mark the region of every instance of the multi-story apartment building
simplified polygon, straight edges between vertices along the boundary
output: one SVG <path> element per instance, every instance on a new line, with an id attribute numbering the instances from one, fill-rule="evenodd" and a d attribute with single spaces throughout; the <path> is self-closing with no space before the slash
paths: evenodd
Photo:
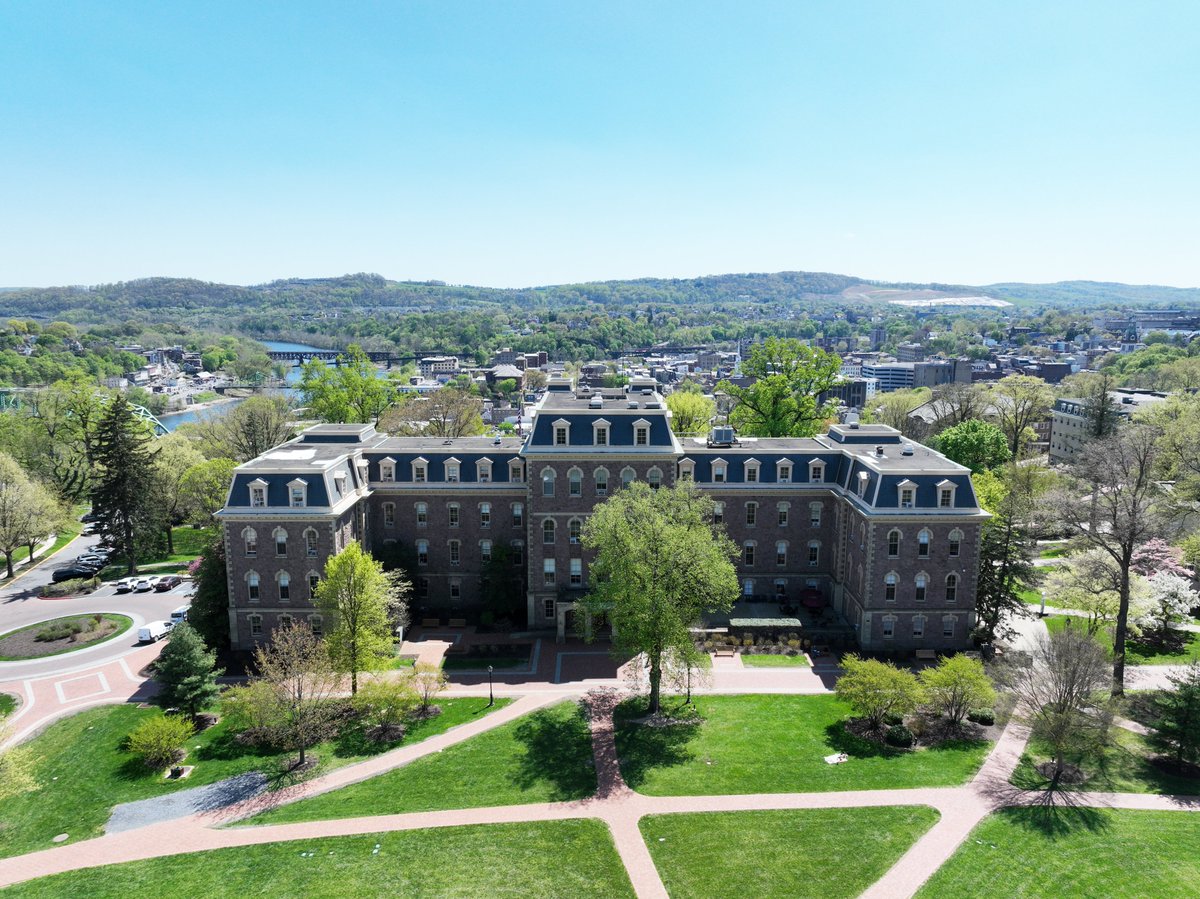
<path id="1" fill-rule="evenodd" d="M 234 648 L 252 648 L 280 622 L 303 617 L 321 628 L 310 599 L 327 557 L 356 538 L 375 551 L 402 544 L 411 559 L 416 606 L 461 617 L 481 608 L 485 577 L 496 577 L 494 555 L 505 546 L 512 574 L 523 582 L 529 629 L 554 630 L 560 638 L 573 630 L 576 604 L 587 588 L 590 554 L 579 538 L 590 510 L 634 479 L 665 487 L 685 478 L 713 497 L 719 520 L 740 549 L 737 567 L 744 600 L 789 601 L 816 589 L 854 629 L 864 650 L 955 649 L 970 646 L 977 573 L 979 527 L 987 515 L 978 508 L 967 469 L 881 425 L 845 424 L 813 438 L 737 438 L 730 428 L 716 428 L 707 438 L 679 438 L 671 431 L 664 399 L 647 379 L 622 390 L 575 391 L 569 382 L 553 380 L 536 409 L 527 437 L 446 439 L 384 437 L 368 425 L 320 425 L 238 468 L 221 513 L 228 559 L 231 637 Z"/>
<path id="2" fill-rule="evenodd" d="M 1081 398 L 1059 398 L 1055 402 L 1052 412 L 1049 433 L 1049 458 L 1052 463 L 1068 463 L 1077 459 L 1083 448 L 1091 440 L 1095 424 L 1096 412 Z M 1118 421 L 1125 421 L 1135 413 L 1168 398 L 1170 394 L 1163 392 L 1118 388 L 1109 392 L 1110 415 Z"/>

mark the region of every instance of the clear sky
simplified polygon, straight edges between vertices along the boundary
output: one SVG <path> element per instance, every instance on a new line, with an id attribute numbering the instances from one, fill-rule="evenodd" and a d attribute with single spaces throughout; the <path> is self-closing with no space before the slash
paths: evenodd
<path id="1" fill-rule="evenodd" d="M 239 283 L 371 271 L 393 278 L 511 286 L 639 276 L 689 276 L 736 271 L 816 270 L 882 279 L 973 283 L 1080 278 L 1200 286 L 1200 3 L 1113 2 L 746 2 L 559 0 L 548 2 L 79 2 L 0 0 L 0 286 L 93 283 L 165 274 Z"/>

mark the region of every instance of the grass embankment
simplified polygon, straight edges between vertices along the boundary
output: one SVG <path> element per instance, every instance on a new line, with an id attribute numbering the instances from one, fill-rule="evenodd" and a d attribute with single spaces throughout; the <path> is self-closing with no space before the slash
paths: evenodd
<path id="1" fill-rule="evenodd" d="M 1200 879 L 1200 815 L 1188 812 L 1113 810 L 1061 807 L 1005 809 L 986 818 L 918 894 L 919 899 L 952 899 L 992 892 L 1008 897 L 1055 897 L 1059 899 L 1090 899 L 1094 897 L 1154 897 L 1160 899 L 1195 897 Z"/>
<path id="2" fill-rule="evenodd" d="M 1086 780 L 1080 785 L 1061 785 L 1060 789 L 1110 792 L 1200 795 L 1200 777 L 1188 776 L 1160 766 L 1153 761 L 1154 751 L 1146 738 L 1123 728 L 1113 726 L 1111 733 L 1113 743 L 1098 758 L 1086 760 L 1070 759 L 1086 776 Z M 1014 784 L 1026 789 L 1046 789 L 1049 781 L 1037 771 L 1036 765 L 1049 760 L 1050 754 L 1045 746 L 1034 739 L 1029 745 L 1011 779 Z"/>
<path id="3" fill-rule="evenodd" d="M 644 713 L 644 700 L 629 700 L 617 709 L 617 749 L 625 779 L 633 789 L 652 795 L 687 795 L 860 790 L 956 785 L 967 781 L 978 769 L 992 743 L 985 740 L 960 740 L 910 752 L 891 749 L 847 733 L 843 725 L 851 715 L 850 707 L 833 696 L 740 695 L 699 697 L 694 702 L 703 720 L 700 724 L 653 727 L 632 723 Z M 849 761 L 831 766 L 823 758 L 844 751 Z"/>
<path id="4" fill-rule="evenodd" d="M 940 817 L 934 809 L 918 806 L 865 808 L 734 812 L 648 816 L 640 821 L 640 829 L 672 899 L 720 899 L 732 895 L 777 899 L 856 897 L 880 877 Z"/>
<path id="5" fill-rule="evenodd" d="M 179 526 L 172 529 L 174 553 L 152 552 L 139 555 L 138 560 L 139 571 L 145 568 L 159 574 L 183 572 L 188 564 L 204 553 L 211 544 L 217 533 L 215 528 L 195 528 L 188 526 Z M 128 576 L 127 566 L 120 562 L 106 566 L 99 574 L 103 580 L 119 579 Z"/>
<path id="6" fill-rule="evenodd" d="M 593 794 L 597 787 L 588 722 L 580 705 L 567 701 L 539 711 L 377 777 L 262 813 L 249 820 L 254 823 L 280 823 L 433 810 L 481 807 L 583 799 Z"/>
<path id="7" fill-rule="evenodd" d="M 635 895 L 604 823 L 594 820 L 566 820 L 519 824 L 468 826 L 278 843 L 208 851 L 66 873 L 10 887 L 4 895 L 15 897 L 87 896 L 91 899 L 158 899 L 163 896 L 202 896 L 214 899 L 243 899 L 247 896 L 305 896 L 354 899 L 365 896 L 448 897 L 569 897 L 583 899 L 621 899 Z"/>
<path id="8" fill-rule="evenodd" d="M 29 743 L 38 790 L 5 799 L 0 817 L 0 857 L 51 847 L 54 835 L 68 832 L 72 841 L 98 836 L 114 805 L 206 784 L 251 771 L 264 771 L 285 784 L 287 777 L 279 774 L 284 760 L 295 755 L 240 745 L 223 722 L 190 738 L 186 763 L 196 767 L 185 781 L 166 781 L 159 773 L 148 770 L 138 758 L 122 748 L 127 735 L 141 722 L 160 713 L 157 709 L 140 709 L 130 704 L 87 710 L 55 724 Z M 320 760 L 319 772 L 345 765 L 395 747 L 414 743 L 487 713 L 485 698 L 439 699 L 443 714 L 411 725 L 402 741 L 378 744 L 365 740 L 356 728 L 337 740 L 320 744 L 312 750 Z"/>

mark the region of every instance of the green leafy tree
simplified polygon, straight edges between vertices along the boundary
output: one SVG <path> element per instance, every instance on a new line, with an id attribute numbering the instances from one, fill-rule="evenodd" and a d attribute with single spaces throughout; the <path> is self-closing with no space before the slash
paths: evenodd
<path id="1" fill-rule="evenodd" d="M 995 468 L 1009 461 L 1011 454 L 1006 438 L 1002 430 L 993 424 L 973 419 L 949 428 L 939 435 L 936 442 L 937 449 L 953 461 L 966 466 L 976 473 Z"/>
<path id="2" fill-rule="evenodd" d="M 354 696 L 352 702 L 353 707 L 367 726 L 376 730 L 380 738 L 387 739 L 400 735 L 399 730 L 407 719 L 420 705 L 421 701 L 410 676 L 398 679 L 372 678 L 363 683 Z"/>
<path id="3" fill-rule="evenodd" d="M 185 425 L 179 429 L 197 442 L 202 453 L 209 459 L 228 458 L 240 463 L 256 458 L 276 446 L 295 436 L 291 404 L 284 396 L 251 396 L 224 414 L 210 415 L 192 425 Z"/>
<path id="4" fill-rule="evenodd" d="M 1039 483 L 1038 472 L 1031 466 L 1010 465 L 998 476 L 990 472 L 973 478 L 981 505 L 994 516 L 980 526 L 979 573 L 976 591 L 977 639 L 980 643 L 991 644 L 1012 634 L 1011 619 L 1030 616 L 1031 612 L 1020 594 L 1037 586 L 1039 577 L 1033 564 L 1037 544 L 1030 531 Z"/>
<path id="5" fill-rule="evenodd" d="M 697 392 L 677 390 L 666 397 L 666 404 L 672 415 L 670 422 L 672 430 L 679 436 L 696 436 L 705 434 L 716 414 L 716 404 L 712 399 Z"/>
<path id="6" fill-rule="evenodd" d="M 8 577 L 12 579 L 14 571 L 13 555 L 18 548 L 26 545 L 32 517 L 37 514 L 38 500 L 35 486 L 15 460 L 4 454 L 0 454 L 0 552 L 5 555 Z"/>
<path id="7" fill-rule="evenodd" d="M 188 567 L 196 585 L 188 617 L 190 626 L 198 633 L 210 648 L 227 647 L 230 639 L 229 626 L 229 603 L 227 567 L 223 537 L 219 533 L 202 555 Z"/>
<path id="8" fill-rule="evenodd" d="M 310 415 L 325 422 L 338 423 L 373 423 L 393 403 L 395 388 L 391 382 L 379 376 L 377 369 L 360 346 L 354 344 L 331 366 L 319 360 L 312 360 L 304 364 L 298 387 Z"/>
<path id="9" fill-rule="evenodd" d="M 433 699 L 446 688 L 449 682 L 444 670 L 438 665 L 417 662 L 407 680 L 418 697 L 419 707 L 422 714 L 428 715 L 432 707 Z"/>
<path id="10" fill-rule="evenodd" d="M 186 520 L 196 526 L 204 527 L 211 524 L 213 514 L 223 508 L 237 463 L 229 458 L 215 458 L 194 464 L 185 470 L 179 484 L 182 512 Z"/>
<path id="11" fill-rule="evenodd" d="M 1193 662 L 1185 668 L 1168 676 L 1172 688 L 1160 693 L 1156 699 L 1157 713 L 1153 736 L 1155 744 L 1171 754 L 1179 765 L 1200 763 L 1200 662 Z"/>
<path id="12" fill-rule="evenodd" d="M 338 691 L 340 679 L 323 644 L 305 624 L 296 623 L 290 626 L 276 627 L 269 645 L 259 647 L 255 653 L 256 666 L 270 690 L 252 694 L 255 718 L 269 725 L 273 740 L 287 748 L 299 750 L 297 768 L 305 767 L 307 749 L 336 733 L 338 709 L 333 700 Z"/>
<path id="13" fill-rule="evenodd" d="M 168 644 L 164 648 L 155 664 L 155 678 L 161 688 L 157 698 L 160 705 L 185 711 L 194 719 L 202 710 L 214 702 L 221 692 L 216 680 L 222 672 L 216 668 L 216 652 L 207 650 L 201 637 L 193 627 L 185 622 L 176 625 L 171 632 Z"/>
<path id="14" fill-rule="evenodd" d="M 1018 458 L 1028 441 L 1035 423 L 1046 418 L 1054 401 L 1053 391 L 1041 378 L 1025 375 L 1010 375 L 997 382 L 993 391 L 994 409 L 999 426 L 1004 433 L 1012 456 Z"/>
<path id="15" fill-rule="evenodd" d="M 157 545 L 162 531 L 162 517 L 154 488 L 154 471 L 156 451 L 151 446 L 153 439 L 144 424 L 134 416 L 128 403 L 119 395 L 111 401 L 99 425 L 95 460 L 100 469 L 92 494 L 92 507 L 98 519 L 98 529 L 126 560 L 128 575 L 136 574 L 138 550 Z"/>
<path id="16" fill-rule="evenodd" d="M 730 416 L 730 422 L 746 435 L 768 437 L 809 436 L 816 433 L 831 409 L 818 403 L 818 396 L 832 387 L 839 378 L 840 360 L 836 355 L 812 348 L 798 340 L 771 337 L 752 347 L 741 367 L 742 375 L 757 379 L 746 388 L 723 380 L 717 387 L 736 402 Z"/>
<path id="17" fill-rule="evenodd" d="M 405 436 L 422 435 L 449 438 L 479 435 L 484 431 L 482 416 L 483 402 L 467 388 L 445 386 L 430 395 L 398 402 L 381 417 L 379 424 L 380 429 L 390 434 Z"/>
<path id="18" fill-rule="evenodd" d="M 407 622 L 406 600 L 410 590 L 409 581 L 398 571 L 389 572 L 354 540 L 343 550 L 327 560 L 324 576 L 316 586 L 315 605 L 332 619 L 334 625 L 328 632 L 325 642 L 335 667 L 350 674 L 352 695 L 358 690 L 358 672 L 379 669 L 393 657 L 396 627 Z"/>
<path id="19" fill-rule="evenodd" d="M 924 691 L 926 704 L 943 715 L 954 725 L 959 726 L 971 710 L 992 706 L 996 698 L 996 693 L 981 661 L 959 654 L 943 658 L 936 667 L 923 670 L 920 674 L 920 684 Z"/>
<path id="20" fill-rule="evenodd" d="M 168 435 L 156 441 L 152 483 L 158 512 L 162 522 L 168 553 L 174 554 L 173 527 L 182 521 L 187 501 L 182 485 L 189 469 L 204 462 L 204 457 L 186 438 L 176 435 Z"/>
<path id="21" fill-rule="evenodd" d="M 589 615 L 609 615 L 614 627 L 614 650 L 619 653 L 644 653 L 649 663 L 650 712 L 658 713 L 665 654 L 684 651 L 691 642 L 690 629 L 704 613 L 727 611 L 738 596 L 738 582 L 733 560 L 739 552 L 727 535 L 713 524 L 713 501 L 688 483 L 656 490 L 636 481 L 596 508 L 583 528 L 583 545 L 597 554 L 591 566 L 592 587 L 580 604 Z"/>
<path id="22" fill-rule="evenodd" d="M 922 691 L 916 676 L 889 663 L 850 654 L 843 659 L 842 666 L 844 672 L 835 685 L 836 695 L 851 706 L 868 724 L 872 730 L 880 731 L 888 715 L 905 715 L 916 709 L 922 699 Z"/>
<path id="23" fill-rule="evenodd" d="M 126 749 L 140 757 L 146 766 L 152 769 L 160 769 L 172 764 L 182 755 L 184 746 L 193 732 L 193 725 L 184 716 L 167 714 L 149 718 L 132 731 L 128 737 Z"/>

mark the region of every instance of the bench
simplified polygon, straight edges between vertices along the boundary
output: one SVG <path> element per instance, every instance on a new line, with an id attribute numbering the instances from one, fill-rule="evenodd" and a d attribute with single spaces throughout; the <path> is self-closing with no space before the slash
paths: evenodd
<path id="1" fill-rule="evenodd" d="M 448 627 L 453 628 L 466 628 L 466 618 L 450 618 L 448 622 Z"/>
<path id="2" fill-rule="evenodd" d="M 923 661 L 936 662 L 938 658 L 937 652 L 932 649 L 918 649 L 915 653 L 916 659 L 919 661 Z"/>
<path id="3" fill-rule="evenodd" d="M 440 626 L 440 618 L 424 618 L 421 622 L 422 627 L 431 627 L 435 628 Z"/>
<path id="4" fill-rule="evenodd" d="M 720 649 L 715 649 L 713 653 L 715 658 L 734 658 L 736 653 L 734 649 L 730 648 L 724 648 Z"/>

